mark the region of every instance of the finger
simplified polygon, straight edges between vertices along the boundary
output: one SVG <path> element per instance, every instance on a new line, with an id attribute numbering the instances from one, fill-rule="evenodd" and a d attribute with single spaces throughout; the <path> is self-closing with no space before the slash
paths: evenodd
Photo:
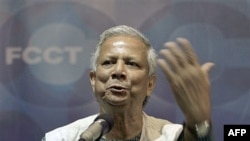
<path id="1" fill-rule="evenodd" d="M 191 44 L 187 39 L 183 38 L 177 38 L 177 42 L 183 47 L 183 50 L 186 55 L 187 60 L 189 63 L 194 65 L 197 66 L 199 65 L 198 57 L 196 55 L 193 49 L 192 50 L 192 46 Z"/>
<path id="2" fill-rule="evenodd" d="M 210 62 L 208 62 L 206 63 L 201 66 L 201 70 L 202 70 L 206 77 L 206 81 L 210 84 L 209 77 L 209 72 L 212 68 L 214 65 L 214 63 Z"/>
<path id="3" fill-rule="evenodd" d="M 171 71 L 171 70 L 168 65 L 164 59 L 157 59 L 157 62 L 158 64 L 161 68 L 165 74 L 168 80 L 170 81 L 172 79 L 172 75 L 173 75 Z"/>
<path id="4" fill-rule="evenodd" d="M 204 72 L 209 73 L 209 72 L 213 67 L 215 64 L 211 62 L 208 62 L 204 64 L 201 66 L 201 68 Z"/>
<path id="5" fill-rule="evenodd" d="M 161 53 L 166 59 L 170 67 L 168 67 L 172 69 L 172 71 L 177 72 L 178 72 L 180 68 L 177 61 L 171 52 L 167 49 L 163 49 L 160 51 L 160 55 Z"/>
<path id="6" fill-rule="evenodd" d="M 184 67 L 187 61 L 185 55 L 184 56 L 183 52 L 178 45 L 174 42 L 168 42 L 164 44 L 169 50 L 172 54 L 175 60 L 177 61 L 178 65 L 180 65 L 180 67 Z"/>

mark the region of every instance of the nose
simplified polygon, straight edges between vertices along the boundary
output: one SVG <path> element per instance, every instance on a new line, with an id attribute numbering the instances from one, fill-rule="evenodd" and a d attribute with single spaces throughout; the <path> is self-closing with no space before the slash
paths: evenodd
<path id="1" fill-rule="evenodd" d="M 126 70 L 124 62 L 120 62 L 118 61 L 115 65 L 113 71 L 111 75 L 112 79 L 125 80 L 127 79 L 126 72 Z"/>

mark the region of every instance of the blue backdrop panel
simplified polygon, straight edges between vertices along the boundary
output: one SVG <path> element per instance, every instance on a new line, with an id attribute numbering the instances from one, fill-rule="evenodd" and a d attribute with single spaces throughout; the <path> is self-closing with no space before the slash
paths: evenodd
<path id="1" fill-rule="evenodd" d="M 44 1 L 34 0 L 19 1 L 11 0 L 0 1 L 0 141 L 39 141 L 46 132 L 91 114 L 98 112 L 98 105 L 95 100 L 89 83 L 90 57 L 95 48 L 100 33 L 104 30 L 115 25 L 124 24 L 140 29 L 151 41 L 158 52 L 165 42 L 173 40 L 177 37 L 184 37 L 189 39 L 192 43 L 201 63 L 212 60 L 216 64 L 211 73 L 212 97 L 212 117 L 216 141 L 223 141 L 223 124 L 250 124 L 250 119 L 250 10 L 250 0 L 168 0 L 131 0 L 127 1 L 115 0 L 88 0 L 84 1 L 78 0 L 48 0 Z M 168 119 L 174 122 L 182 123 L 184 119 L 182 114 L 176 103 L 167 81 L 162 72 L 157 70 L 158 77 L 157 85 L 145 108 L 146 112 L 157 117 Z"/>

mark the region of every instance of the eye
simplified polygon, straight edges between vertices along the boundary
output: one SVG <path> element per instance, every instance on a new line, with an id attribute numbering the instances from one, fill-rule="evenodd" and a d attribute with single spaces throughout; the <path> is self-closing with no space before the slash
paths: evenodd
<path id="1" fill-rule="evenodd" d="M 106 60 L 101 64 L 104 65 L 109 65 L 114 64 L 114 62 L 110 60 Z"/>
<path id="2" fill-rule="evenodd" d="M 139 67 L 139 65 L 135 62 L 128 62 L 127 65 L 135 67 Z"/>

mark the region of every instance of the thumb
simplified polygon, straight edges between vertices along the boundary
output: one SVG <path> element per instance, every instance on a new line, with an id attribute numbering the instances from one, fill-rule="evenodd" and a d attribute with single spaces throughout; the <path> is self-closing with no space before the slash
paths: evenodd
<path id="1" fill-rule="evenodd" d="M 211 62 L 206 62 L 208 63 L 203 64 L 201 67 L 202 70 L 207 73 L 210 71 L 215 64 Z"/>

